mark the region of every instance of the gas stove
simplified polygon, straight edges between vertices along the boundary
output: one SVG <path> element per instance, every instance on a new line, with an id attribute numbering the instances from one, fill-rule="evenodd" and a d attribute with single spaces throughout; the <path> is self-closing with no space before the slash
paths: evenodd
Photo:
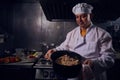
<path id="1" fill-rule="evenodd" d="M 46 58 L 40 57 L 38 61 L 35 65 L 34 67 L 36 70 L 36 74 L 35 78 L 39 80 L 42 80 L 40 79 L 45 80 L 47 79 L 48 80 L 55 80 L 56 79 L 56 75 L 54 73 L 52 64 L 53 63 L 49 60 L 44 59 Z"/>
<path id="2" fill-rule="evenodd" d="M 45 69 L 46 68 L 54 68 L 52 66 L 52 62 L 49 60 L 44 59 L 46 58 L 40 58 L 36 64 L 35 64 L 34 68 L 40 68 L 38 69 L 43 68 Z"/>

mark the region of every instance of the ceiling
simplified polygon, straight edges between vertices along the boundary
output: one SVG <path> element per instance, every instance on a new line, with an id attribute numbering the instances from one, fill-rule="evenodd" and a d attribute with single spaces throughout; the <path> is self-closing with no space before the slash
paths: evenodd
<path id="1" fill-rule="evenodd" d="M 72 12 L 72 8 L 75 4 L 83 2 L 86 2 L 92 5 L 93 5 L 94 8 L 93 13 L 94 14 L 93 21 L 98 22 L 104 22 L 108 20 L 116 20 L 120 15 L 120 11 L 119 9 L 120 5 L 118 0 L 39 0 L 40 3 L 47 19 L 50 21 L 72 21 L 76 20 L 73 18 L 75 18 Z"/>

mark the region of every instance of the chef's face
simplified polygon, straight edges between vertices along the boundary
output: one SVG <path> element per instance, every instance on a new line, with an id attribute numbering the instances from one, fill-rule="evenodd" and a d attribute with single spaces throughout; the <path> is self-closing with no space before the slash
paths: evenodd
<path id="1" fill-rule="evenodd" d="M 87 14 L 83 13 L 85 14 L 79 14 L 75 15 L 76 17 L 76 21 L 78 25 L 82 28 L 86 28 L 89 27 L 90 23 L 91 23 L 91 19 L 89 18 L 91 18 L 91 14 Z"/>

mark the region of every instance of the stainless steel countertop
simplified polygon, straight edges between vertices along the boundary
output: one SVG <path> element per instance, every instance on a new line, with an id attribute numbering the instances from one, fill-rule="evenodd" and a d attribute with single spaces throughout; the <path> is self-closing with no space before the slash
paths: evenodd
<path id="1" fill-rule="evenodd" d="M 35 58 L 29 58 L 31 59 L 25 58 L 18 62 L 10 63 L 2 63 L 0 64 L 0 68 L 11 68 L 9 67 L 14 68 L 33 68 L 33 67 L 41 55 L 42 54 L 37 54 L 39 55 Z"/>

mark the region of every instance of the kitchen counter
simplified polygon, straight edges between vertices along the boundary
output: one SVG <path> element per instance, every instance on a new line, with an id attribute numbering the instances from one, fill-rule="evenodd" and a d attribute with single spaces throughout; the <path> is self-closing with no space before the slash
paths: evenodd
<path id="1" fill-rule="evenodd" d="M 0 64 L 0 68 L 3 68 L 1 67 L 6 68 L 8 67 L 11 68 L 9 67 L 14 68 L 33 68 L 34 65 L 38 59 L 39 58 L 36 58 L 32 59 L 25 59 L 21 61 L 12 63 L 6 63 Z"/>
<path id="2" fill-rule="evenodd" d="M 40 57 L 42 53 L 38 53 L 36 57 L 34 58 L 27 58 L 27 56 L 23 58 L 21 56 L 21 61 L 9 63 L 0 63 L 0 68 L 9 68 L 7 67 L 11 68 L 9 67 L 15 68 L 19 68 L 17 67 L 22 68 L 33 68 L 33 67 Z"/>
<path id="3" fill-rule="evenodd" d="M 35 80 L 35 75 L 36 69 L 33 68 L 33 67 L 38 60 L 41 55 L 40 53 L 36 58 L 32 58 L 28 59 L 30 58 L 25 58 L 18 62 L 8 63 L 1 63 L 0 66 L 0 80 L 10 80 L 8 79 L 15 80 Z"/>
<path id="4" fill-rule="evenodd" d="M 0 80 L 35 80 L 35 72 L 36 70 L 32 67 L 34 66 L 34 62 L 28 63 L 16 62 L 18 63 L 12 63 L 4 64 L 0 64 Z"/>
<path id="5" fill-rule="evenodd" d="M 34 66 L 34 62 L 28 63 L 24 63 L 19 62 L 15 63 L 10 63 L 4 64 L 0 64 L 0 68 L 32 68 Z"/>

